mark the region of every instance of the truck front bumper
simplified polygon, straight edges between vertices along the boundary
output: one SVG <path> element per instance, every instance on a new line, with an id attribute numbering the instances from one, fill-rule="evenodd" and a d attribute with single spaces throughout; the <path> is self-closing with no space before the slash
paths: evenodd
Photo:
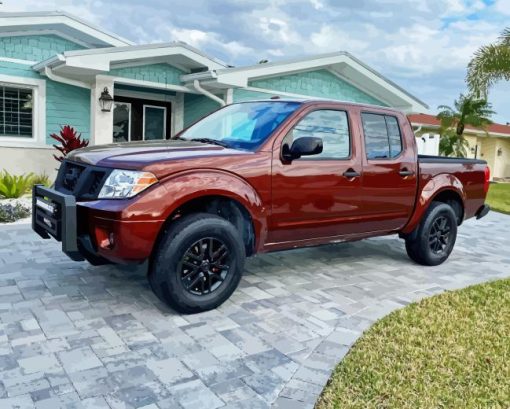
<path id="1" fill-rule="evenodd" d="M 78 261 L 83 261 L 84 259 L 78 248 L 77 229 L 77 221 L 76 202 L 73 196 L 63 194 L 52 189 L 47 188 L 42 185 L 36 185 L 33 187 L 32 204 L 32 229 L 40 236 L 45 239 L 52 237 L 62 243 L 62 251 L 73 260 Z"/>
<path id="2" fill-rule="evenodd" d="M 127 216 L 122 220 L 123 215 L 129 215 L 129 202 L 110 200 L 83 202 L 77 203 L 75 197 L 71 195 L 67 195 L 37 184 L 33 189 L 32 220 L 32 228 L 40 236 L 45 239 L 53 238 L 62 243 L 62 251 L 73 260 L 80 261 L 86 260 L 88 255 L 99 256 L 111 262 L 120 264 L 141 262 L 150 257 L 154 245 L 164 220 L 154 219 L 149 212 L 144 220 L 133 220 Z"/>

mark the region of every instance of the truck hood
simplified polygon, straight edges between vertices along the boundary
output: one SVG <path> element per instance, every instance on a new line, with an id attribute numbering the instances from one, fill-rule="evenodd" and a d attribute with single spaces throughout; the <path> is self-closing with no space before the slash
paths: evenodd
<path id="1" fill-rule="evenodd" d="M 186 159 L 230 155 L 249 154 L 250 152 L 234 149 L 230 149 L 215 145 L 192 141 L 176 140 L 167 140 L 165 141 L 146 141 L 100 145 L 79 149 L 70 153 L 67 158 L 72 161 L 101 166 L 128 169 L 140 169 L 151 164 L 171 160 Z"/>

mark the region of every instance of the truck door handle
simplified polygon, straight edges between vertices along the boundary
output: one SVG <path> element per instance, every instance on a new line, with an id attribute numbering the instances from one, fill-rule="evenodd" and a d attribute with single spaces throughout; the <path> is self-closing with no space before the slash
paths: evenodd
<path id="1" fill-rule="evenodd" d="M 343 176 L 349 179 L 359 177 L 360 175 L 360 173 L 351 168 L 348 169 L 348 170 L 343 173 Z"/>
<path id="2" fill-rule="evenodd" d="M 399 171 L 400 176 L 405 177 L 414 175 L 415 172 L 407 169 L 408 168 L 403 168 L 403 169 Z"/>

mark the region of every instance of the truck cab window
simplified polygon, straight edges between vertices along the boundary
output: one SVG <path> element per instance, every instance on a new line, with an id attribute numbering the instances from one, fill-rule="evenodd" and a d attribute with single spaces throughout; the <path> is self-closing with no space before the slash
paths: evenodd
<path id="1" fill-rule="evenodd" d="M 350 138 L 347 114 L 345 111 L 331 110 L 317 110 L 310 113 L 300 120 L 289 133 L 285 137 L 284 143 L 291 147 L 293 141 L 301 137 L 305 137 L 309 136 L 321 138 L 323 142 L 323 153 L 312 156 L 308 158 L 303 158 L 300 160 L 333 159 L 347 159 L 350 155 Z"/>
<path id="2" fill-rule="evenodd" d="M 378 114 L 366 113 L 362 113 L 362 122 L 365 141 L 366 154 L 368 159 L 386 159 L 398 157 L 403 148 L 402 145 L 401 134 L 397 119 L 391 116 Z"/>

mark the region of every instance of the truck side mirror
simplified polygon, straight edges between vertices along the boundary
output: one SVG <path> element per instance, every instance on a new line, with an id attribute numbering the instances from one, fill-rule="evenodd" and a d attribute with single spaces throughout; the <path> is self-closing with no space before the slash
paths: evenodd
<path id="1" fill-rule="evenodd" d="M 322 153 L 323 149 L 323 143 L 321 138 L 313 137 L 301 137 L 293 141 L 290 149 L 286 143 L 282 149 L 282 157 L 286 160 L 291 161 L 299 158 L 302 156 L 309 156 L 318 154 Z"/>

